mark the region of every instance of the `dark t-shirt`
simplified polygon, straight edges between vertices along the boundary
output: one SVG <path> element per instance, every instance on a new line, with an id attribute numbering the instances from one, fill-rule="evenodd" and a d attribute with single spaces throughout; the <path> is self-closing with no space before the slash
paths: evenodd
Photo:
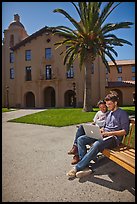
<path id="1" fill-rule="evenodd" d="M 106 132 L 107 131 L 109 132 L 112 131 L 116 131 L 124 129 L 126 131 L 126 135 L 128 134 L 129 130 L 129 117 L 126 111 L 123 110 L 119 108 L 115 111 L 110 111 L 106 119 L 106 122 L 104 127 Z M 124 136 L 119 136 L 121 137 L 117 137 L 119 141 L 120 140 L 121 141 L 123 137 Z"/>

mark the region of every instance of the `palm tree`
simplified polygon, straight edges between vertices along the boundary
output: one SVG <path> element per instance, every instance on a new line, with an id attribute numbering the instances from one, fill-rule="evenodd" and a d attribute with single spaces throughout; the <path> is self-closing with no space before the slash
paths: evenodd
<path id="1" fill-rule="evenodd" d="M 59 47 L 63 45 L 69 45 L 65 52 L 64 61 L 64 65 L 67 65 L 69 69 L 76 58 L 80 58 L 79 59 L 80 70 L 84 66 L 85 79 L 84 96 L 84 100 L 83 111 L 92 111 L 91 88 L 91 67 L 95 59 L 99 54 L 109 73 L 110 71 L 109 66 L 105 56 L 109 57 L 117 67 L 114 57 L 112 55 L 118 56 L 117 52 L 114 50 L 114 46 L 122 46 L 125 44 L 133 45 L 129 41 L 119 38 L 115 35 L 111 33 L 112 31 L 123 28 L 129 28 L 134 23 L 130 22 L 110 23 L 103 24 L 113 10 L 117 7 L 120 3 L 112 2 L 105 2 L 105 6 L 101 8 L 103 2 L 79 2 L 76 4 L 71 2 L 75 8 L 79 16 L 80 21 L 78 22 L 68 14 L 65 10 L 61 9 L 56 9 L 52 12 L 57 12 L 63 14 L 73 25 L 76 29 L 74 30 L 70 28 L 65 26 L 61 26 L 53 27 L 52 30 L 54 34 L 58 34 L 64 38 L 60 42 L 54 43 Z"/>

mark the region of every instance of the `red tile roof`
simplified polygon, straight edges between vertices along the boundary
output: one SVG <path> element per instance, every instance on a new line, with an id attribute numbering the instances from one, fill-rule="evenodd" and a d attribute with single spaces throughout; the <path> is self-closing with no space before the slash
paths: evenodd
<path id="1" fill-rule="evenodd" d="M 109 80 L 108 85 L 105 86 L 107 87 L 111 87 L 109 88 L 116 87 L 134 87 L 135 85 L 135 81 L 112 81 L 110 82 Z"/>
<path id="2" fill-rule="evenodd" d="M 122 65 L 135 64 L 135 60 L 115 60 L 117 65 Z M 111 66 L 114 65 L 115 66 L 113 62 L 111 61 L 110 61 L 107 63 Z"/>

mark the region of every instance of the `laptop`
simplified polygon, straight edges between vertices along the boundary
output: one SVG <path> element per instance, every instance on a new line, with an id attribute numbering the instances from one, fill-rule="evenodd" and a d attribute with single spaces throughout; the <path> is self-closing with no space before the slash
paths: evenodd
<path id="1" fill-rule="evenodd" d="M 99 126 L 90 124 L 83 124 L 83 127 L 86 135 L 93 138 L 98 139 L 103 139 L 103 137 L 100 131 L 100 130 Z"/>

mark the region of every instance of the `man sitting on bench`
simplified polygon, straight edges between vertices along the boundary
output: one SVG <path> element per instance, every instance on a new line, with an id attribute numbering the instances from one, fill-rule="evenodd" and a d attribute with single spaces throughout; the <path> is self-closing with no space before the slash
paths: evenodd
<path id="1" fill-rule="evenodd" d="M 90 161 L 95 159 L 98 153 L 103 151 L 106 148 L 110 149 L 118 146 L 122 141 L 124 135 L 128 135 L 129 129 L 129 117 L 126 111 L 123 110 L 118 107 L 118 101 L 119 99 L 117 95 L 112 92 L 105 97 L 106 104 L 107 106 L 110 111 L 107 117 L 105 127 L 101 128 L 101 132 L 104 138 L 103 140 L 99 140 L 89 137 L 85 135 L 80 136 L 77 141 L 78 151 L 80 160 L 67 174 L 68 178 L 76 177 L 80 178 L 84 176 L 88 175 L 92 173 L 92 169 L 89 168 L 89 165 Z M 86 145 L 90 145 L 91 143 L 92 145 L 88 152 L 87 151 Z"/>

